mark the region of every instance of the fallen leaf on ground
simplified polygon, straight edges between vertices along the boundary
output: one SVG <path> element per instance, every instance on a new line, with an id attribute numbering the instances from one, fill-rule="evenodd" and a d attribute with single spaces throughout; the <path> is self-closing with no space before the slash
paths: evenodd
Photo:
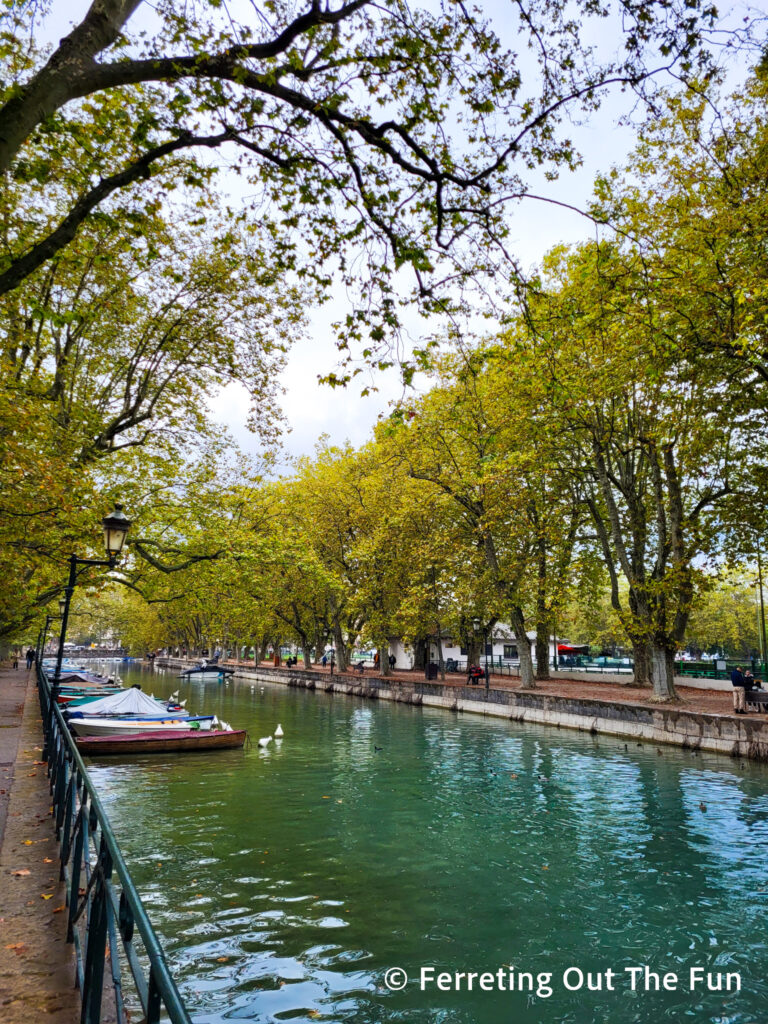
<path id="1" fill-rule="evenodd" d="M 51 858 L 47 857 L 46 856 L 43 860 L 43 862 L 49 864 L 49 863 L 53 863 L 53 861 Z"/>
<path id="2" fill-rule="evenodd" d="M 20 953 L 24 951 L 28 948 L 25 944 L 20 942 L 21 943 L 16 943 L 8 944 L 4 947 L 15 952 Z"/>
<path id="3" fill-rule="evenodd" d="M 46 761 L 34 761 L 33 764 L 34 765 L 38 766 L 43 765 L 47 763 Z"/>
<path id="4" fill-rule="evenodd" d="M 56 914 L 61 912 L 65 910 L 67 905 L 63 904 L 58 907 L 53 909 L 52 913 Z"/>
<path id="5" fill-rule="evenodd" d="M 226 957 L 221 957 L 217 958 L 217 962 L 221 962 L 221 963 L 229 961 L 229 957 L 224 956 Z"/>
<path id="6" fill-rule="evenodd" d="M 53 898 L 53 894 L 40 894 L 42 899 L 47 900 L 49 900 Z"/>
<path id="7" fill-rule="evenodd" d="M 20 877 L 25 876 L 29 876 L 31 872 L 27 869 L 17 869 L 19 870 L 12 871 L 12 875 Z"/>

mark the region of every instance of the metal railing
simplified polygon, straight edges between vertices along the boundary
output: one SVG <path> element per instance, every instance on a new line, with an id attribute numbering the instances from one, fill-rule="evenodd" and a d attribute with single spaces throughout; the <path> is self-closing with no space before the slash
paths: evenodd
<path id="1" fill-rule="evenodd" d="M 106 997 L 113 1003 L 104 1014 L 122 1024 L 137 1018 L 140 1003 L 144 1024 L 157 1024 L 162 1018 L 176 1024 L 190 1024 L 190 1019 L 168 967 L 162 949 L 133 882 L 109 822 L 81 756 L 63 718 L 43 669 L 38 666 L 37 677 L 44 733 L 43 760 L 47 760 L 60 860 L 60 878 L 66 883 L 67 941 L 75 945 L 76 985 L 82 995 L 81 1024 L 100 1024 Z M 111 996 L 104 993 L 105 983 L 112 986 Z M 124 979 L 130 987 L 124 990 Z"/>
<path id="2" fill-rule="evenodd" d="M 765 681 L 768 676 L 768 665 L 753 658 L 732 659 L 713 659 L 706 661 L 676 661 L 676 669 L 679 675 L 684 675 L 717 679 L 730 680 L 732 670 L 737 667 L 750 669 L 755 677 Z"/>

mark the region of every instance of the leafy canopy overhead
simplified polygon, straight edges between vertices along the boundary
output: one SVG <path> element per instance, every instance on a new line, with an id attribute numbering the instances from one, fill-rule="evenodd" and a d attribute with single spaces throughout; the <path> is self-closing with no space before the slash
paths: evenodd
<path id="1" fill-rule="evenodd" d="M 507 48 L 479 9 L 450 2 L 433 11 L 396 0 L 289 4 L 275 1 L 234 7 L 212 0 L 180 5 L 166 0 L 147 12 L 138 0 L 95 0 L 84 17 L 48 56 L 33 45 L 39 4 L 3 0 L 5 29 L 0 39 L 4 86 L 0 94 L 0 168 L 27 185 L 46 211 L 58 191 L 52 166 L 38 155 L 52 134 L 90 162 L 89 177 L 56 220 L 8 236 L 0 265 L 0 291 L 11 290 L 73 240 L 82 224 L 113 194 L 126 191 L 137 198 L 168 161 L 193 153 L 203 180 L 212 163 L 203 153 L 215 150 L 243 179 L 244 204 L 273 239 L 276 260 L 312 280 L 323 296 L 339 278 L 353 294 L 352 310 L 339 328 L 342 348 L 356 341 L 365 358 L 387 361 L 386 339 L 398 323 L 398 305 L 415 295 L 425 311 L 443 310 L 478 272 L 495 272 L 507 262 L 505 201 L 526 194 L 526 172 L 542 165 L 552 174 L 579 159 L 562 125 L 594 109 L 610 87 L 629 88 L 647 96 L 660 69 L 699 73 L 708 61 L 701 40 L 717 14 L 707 0 L 575 0 L 534 0 L 509 4 L 505 31 L 519 49 Z M 113 128 L 141 95 L 146 107 L 141 116 L 127 119 L 131 131 L 113 146 Z M 585 41 L 608 25 L 621 43 L 609 56 Z M 405 296 L 392 274 L 407 265 L 414 275 L 414 291 Z M 186 183 L 195 186 L 195 170 L 187 169 Z"/>

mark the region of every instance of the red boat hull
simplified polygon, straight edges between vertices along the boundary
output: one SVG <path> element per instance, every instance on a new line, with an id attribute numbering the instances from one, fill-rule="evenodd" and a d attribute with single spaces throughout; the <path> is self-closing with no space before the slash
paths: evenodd
<path id="1" fill-rule="evenodd" d="M 159 730 L 150 732 L 111 736 L 80 737 L 76 739 L 77 747 L 81 754 L 91 756 L 155 753 L 179 753 L 243 747 L 247 734 L 245 730 L 222 731 L 178 730 Z"/>

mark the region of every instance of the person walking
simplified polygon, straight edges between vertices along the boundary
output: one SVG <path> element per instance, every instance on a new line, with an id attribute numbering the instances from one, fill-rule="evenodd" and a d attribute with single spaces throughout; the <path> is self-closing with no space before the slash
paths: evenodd
<path id="1" fill-rule="evenodd" d="M 26 653 L 26 666 L 27 670 L 31 669 L 35 659 L 35 652 L 33 648 L 29 648 Z"/>

